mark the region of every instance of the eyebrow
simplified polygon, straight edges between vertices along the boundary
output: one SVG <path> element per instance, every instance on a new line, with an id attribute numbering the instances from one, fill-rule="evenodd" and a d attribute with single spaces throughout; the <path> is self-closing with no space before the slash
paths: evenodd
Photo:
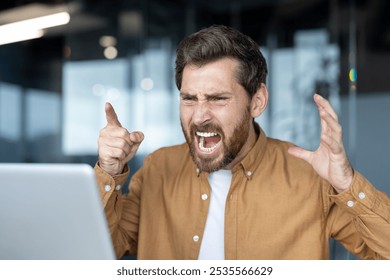
<path id="1" fill-rule="evenodd" d="M 188 93 L 182 92 L 180 92 L 180 96 L 183 97 L 193 97 L 196 96 Z"/>
<path id="2" fill-rule="evenodd" d="M 205 99 L 210 99 L 221 96 L 232 96 L 233 94 L 229 92 L 214 92 L 216 93 L 211 93 L 205 94 L 203 95 L 207 98 Z M 180 92 L 180 96 L 182 97 L 186 97 L 197 98 L 197 96 L 196 94 L 192 94 L 184 92 Z"/>

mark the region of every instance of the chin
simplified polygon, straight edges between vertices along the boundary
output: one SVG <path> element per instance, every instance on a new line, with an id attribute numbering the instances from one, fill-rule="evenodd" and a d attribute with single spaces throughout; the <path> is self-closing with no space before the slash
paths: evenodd
<path id="1" fill-rule="evenodd" d="M 224 154 L 223 154 L 215 158 L 205 158 L 201 159 L 197 154 L 194 159 L 194 157 L 193 156 L 194 161 L 197 166 L 201 171 L 211 173 L 225 168 L 228 164 L 232 162 L 232 157 L 228 155 Z"/>

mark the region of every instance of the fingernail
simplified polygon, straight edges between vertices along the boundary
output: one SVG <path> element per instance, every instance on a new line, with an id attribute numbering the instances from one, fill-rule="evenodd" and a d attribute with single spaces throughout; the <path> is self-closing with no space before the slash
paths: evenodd
<path id="1" fill-rule="evenodd" d="M 136 136 L 134 137 L 136 142 L 141 142 L 143 139 L 143 135 L 140 133 L 136 132 L 132 135 Z"/>

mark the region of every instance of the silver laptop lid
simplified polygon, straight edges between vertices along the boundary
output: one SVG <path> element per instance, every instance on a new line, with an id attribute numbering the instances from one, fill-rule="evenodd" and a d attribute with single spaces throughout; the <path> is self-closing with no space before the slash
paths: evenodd
<path id="1" fill-rule="evenodd" d="M 97 188 L 95 175 L 91 166 L 84 164 L 0 164 L 0 259 L 114 259 L 115 257 L 107 224 Z"/>

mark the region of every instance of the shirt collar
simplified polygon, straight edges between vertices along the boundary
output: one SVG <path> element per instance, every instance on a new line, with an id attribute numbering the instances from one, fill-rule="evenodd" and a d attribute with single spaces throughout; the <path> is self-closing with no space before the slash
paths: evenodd
<path id="1" fill-rule="evenodd" d="M 266 148 L 267 141 L 267 137 L 265 133 L 257 123 L 254 123 L 255 127 L 255 130 L 259 132 L 259 135 L 255 144 L 241 162 L 235 165 L 232 170 L 233 174 L 239 170 L 242 170 L 249 181 L 255 172 L 258 172 L 258 167 L 264 155 Z"/>

